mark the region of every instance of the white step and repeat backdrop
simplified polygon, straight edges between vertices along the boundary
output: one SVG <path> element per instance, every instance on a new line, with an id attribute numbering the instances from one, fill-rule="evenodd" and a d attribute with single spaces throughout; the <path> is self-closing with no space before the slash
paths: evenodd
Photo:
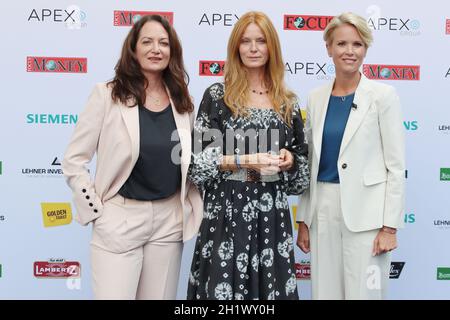
<path id="1" fill-rule="evenodd" d="M 279 32 L 286 66 L 286 79 L 291 89 L 297 93 L 304 105 L 308 92 L 334 77 L 334 67 L 326 52 L 321 31 L 330 17 L 345 11 L 353 11 L 366 17 L 374 33 L 375 41 L 365 60 L 364 73 L 396 87 L 402 101 L 407 148 L 407 200 L 405 214 L 406 227 L 399 232 L 399 247 L 393 254 L 389 299 L 450 299 L 450 213 L 448 204 L 450 180 L 450 104 L 450 1 L 421 2 L 380 0 L 314 1 L 301 0 L 271 1 L 186 1 L 182 0 L 162 1 L 100 0 L 96 1 L 18 0 L 3 3 L 0 24 L 2 38 L 0 66 L 2 77 L 0 88 L 3 114 L 0 118 L 0 299 L 92 299 L 89 257 L 90 227 L 83 228 L 72 219 L 75 214 L 71 201 L 71 193 L 62 176 L 60 163 L 79 113 L 83 108 L 95 83 L 111 79 L 123 40 L 136 16 L 158 11 L 171 19 L 182 40 L 185 61 L 190 77 L 190 90 L 198 106 L 204 89 L 212 83 L 220 80 L 228 37 L 233 25 L 245 11 L 258 10 L 268 14 Z M 298 284 L 301 299 L 310 299 L 309 258 L 296 248 Z M 185 245 L 178 294 L 179 299 L 185 298 L 193 245 L 191 240 Z M 293 215 L 296 211 L 296 197 L 290 197 Z M 117 276 L 121 276 L 122 270 L 116 269 Z"/>

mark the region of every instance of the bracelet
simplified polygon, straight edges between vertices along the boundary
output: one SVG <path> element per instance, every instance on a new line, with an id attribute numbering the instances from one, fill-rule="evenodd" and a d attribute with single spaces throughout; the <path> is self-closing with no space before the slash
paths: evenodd
<path id="1" fill-rule="evenodd" d="M 381 230 L 387 233 L 392 234 L 396 234 L 397 230 L 395 229 L 387 228 L 383 226 Z"/>
<path id="2" fill-rule="evenodd" d="M 235 154 L 234 156 L 235 164 L 238 170 L 239 168 L 239 170 L 243 167 L 241 167 L 239 155 Z"/>

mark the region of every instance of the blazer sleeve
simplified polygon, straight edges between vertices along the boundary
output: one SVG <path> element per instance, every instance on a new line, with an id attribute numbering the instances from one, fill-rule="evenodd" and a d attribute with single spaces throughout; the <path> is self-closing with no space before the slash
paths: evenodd
<path id="1" fill-rule="evenodd" d="M 396 228 L 403 226 L 404 203 L 405 173 L 405 153 L 404 130 L 402 124 L 402 118 L 400 101 L 398 95 L 393 87 L 389 87 L 387 92 L 384 97 L 379 110 L 379 122 L 385 165 L 387 169 L 387 181 L 385 197 L 384 219 L 382 223 L 386 226 Z"/>
<path id="2" fill-rule="evenodd" d="M 67 182 L 73 193 L 73 200 L 77 213 L 76 219 L 80 224 L 85 225 L 99 217 L 102 213 L 103 209 L 103 205 L 100 198 L 97 194 L 95 188 L 88 170 L 87 165 L 92 159 L 97 149 L 100 135 L 105 115 L 107 90 L 104 83 L 96 85 L 89 98 L 86 106 L 84 110 L 80 115 L 73 134 L 63 159 L 62 166 L 63 172 Z"/>
<path id="3" fill-rule="evenodd" d="M 305 134 L 305 138 L 308 146 L 308 164 L 309 172 L 312 173 L 312 163 L 313 143 L 312 139 L 311 116 L 311 108 L 310 104 L 311 100 L 311 95 L 308 98 L 306 109 L 306 118 L 304 130 Z M 296 222 L 306 222 L 306 215 L 309 214 L 311 209 L 310 206 L 311 201 L 310 196 L 311 196 L 310 191 L 310 187 L 308 187 L 299 197 L 298 209 L 297 210 Z"/>

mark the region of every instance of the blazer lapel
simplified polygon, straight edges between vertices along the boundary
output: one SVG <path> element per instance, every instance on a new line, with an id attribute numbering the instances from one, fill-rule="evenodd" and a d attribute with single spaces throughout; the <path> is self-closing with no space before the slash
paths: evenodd
<path id="1" fill-rule="evenodd" d="M 361 124 L 371 104 L 372 100 L 368 80 L 362 73 L 361 78 L 355 93 L 354 99 L 353 103 L 356 105 L 356 109 L 351 109 L 344 132 L 343 138 L 341 143 L 339 157 L 345 149 L 349 143 L 351 139 Z"/>
<path id="2" fill-rule="evenodd" d="M 180 140 L 181 148 L 181 171 L 182 175 L 181 186 L 181 201 L 184 206 L 184 201 L 186 192 L 185 188 L 187 176 L 188 168 L 190 163 L 191 147 L 191 134 L 189 117 L 189 113 L 180 114 L 177 110 L 171 98 L 170 93 L 166 86 L 166 90 L 168 94 L 170 101 L 177 129 L 178 136 Z"/>
<path id="3" fill-rule="evenodd" d="M 124 121 L 130 137 L 131 145 L 131 168 L 133 168 L 137 160 L 139 155 L 140 143 L 139 118 L 139 113 L 138 106 L 130 107 L 120 104 L 119 106 L 121 111 L 122 117 Z"/>
<path id="4" fill-rule="evenodd" d="M 324 123 L 326 115 L 330 97 L 334 83 L 334 79 L 330 84 L 324 87 L 319 95 L 319 98 L 316 103 L 312 105 L 313 111 L 310 111 L 315 114 L 312 126 L 313 130 L 313 137 L 315 153 L 319 162 L 321 154 L 321 149 L 323 134 Z"/>

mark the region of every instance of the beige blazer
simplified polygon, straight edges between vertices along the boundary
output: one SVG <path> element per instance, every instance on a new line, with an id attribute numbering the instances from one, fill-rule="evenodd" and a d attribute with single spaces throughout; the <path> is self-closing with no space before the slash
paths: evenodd
<path id="1" fill-rule="evenodd" d="M 347 227 L 354 232 L 376 229 L 384 225 L 396 228 L 403 226 L 404 204 L 405 159 L 404 132 L 399 99 L 393 87 L 367 79 L 363 74 L 355 93 L 354 103 L 357 107 L 351 110 L 341 143 L 338 161 L 338 171 L 340 179 L 340 188 L 342 213 Z M 303 221 L 310 226 L 316 207 L 317 202 L 322 201 L 316 196 L 318 171 L 321 153 L 322 137 L 326 112 L 334 81 L 313 91 L 309 96 L 306 110 L 307 116 L 305 127 L 305 133 L 308 140 L 311 179 L 310 188 L 300 196 L 299 211 L 296 221 Z"/>
<path id="2" fill-rule="evenodd" d="M 96 85 L 88 100 L 85 110 L 80 115 L 71 140 L 64 157 L 62 168 L 68 184 L 73 192 L 73 201 L 77 212 L 76 219 L 80 224 L 85 225 L 101 216 L 103 212 L 103 203 L 115 196 L 130 175 L 139 155 L 140 139 L 138 107 L 129 107 L 112 101 L 110 88 L 104 82 Z M 181 201 L 183 213 L 183 240 L 187 241 L 196 234 L 202 219 L 203 203 L 201 196 L 196 187 L 186 179 L 191 153 L 191 130 L 193 123 L 193 113 L 182 114 L 178 113 L 171 98 L 170 100 L 180 140 L 181 150 Z M 96 170 L 93 182 L 86 166 L 91 160 L 97 152 Z"/>

